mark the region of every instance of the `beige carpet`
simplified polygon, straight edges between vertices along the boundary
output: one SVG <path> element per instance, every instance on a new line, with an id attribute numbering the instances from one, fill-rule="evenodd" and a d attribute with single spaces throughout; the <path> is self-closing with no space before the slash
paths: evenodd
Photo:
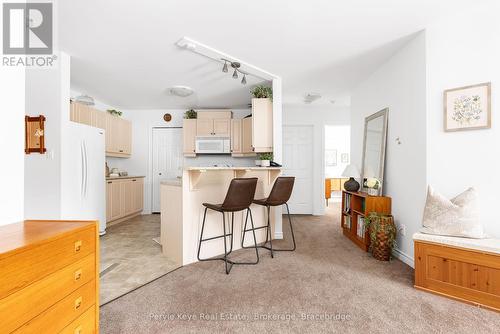
<path id="1" fill-rule="evenodd" d="M 256 332 L 305 333 L 339 332 L 344 333 L 496 333 L 500 327 L 500 314 L 419 291 L 413 288 L 413 270 L 402 262 L 395 260 L 388 263 L 378 262 L 361 251 L 341 235 L 338 219 L 339 204 L 330 204 L 330 214 L 322 217 L 294 216 L 298 246 L 295 253 L 278 253 L 272 260 L 267 252 L 262 251 L 261 262 L 256 266 L 235 266 L 229 276 L 225 275 L 222 262 L 197 263 L 179 269 L 102 307 L 101 312 L 101 333 L 252 333 Z M 250 258 L 252 251 L 237 252 L 239 258 Z"/>

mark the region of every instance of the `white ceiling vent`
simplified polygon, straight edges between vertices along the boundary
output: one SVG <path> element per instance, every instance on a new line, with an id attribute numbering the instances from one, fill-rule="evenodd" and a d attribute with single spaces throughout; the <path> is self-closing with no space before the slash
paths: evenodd
<path id="1" fill-rule="evenodd" d="M 174 86 L 169 89 L 170 94 L 176 96 L 183 97 L 187 97 L 193 94 L 194 92 L 195 91 L 191 88 L 186 86 Z"/>

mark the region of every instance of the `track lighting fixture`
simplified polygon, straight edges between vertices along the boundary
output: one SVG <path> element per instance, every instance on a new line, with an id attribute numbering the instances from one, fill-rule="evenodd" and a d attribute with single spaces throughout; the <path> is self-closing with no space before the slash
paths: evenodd
<path id="1" fill-rule="evenodd" d="M 240 68 L 241 64 L 238 62 L 233 62 L 229 60 L 222 58 L 220 59 L 225 62 L 224 63 L 222 70 L 222 72 L 227 73 L 228 71 L 228 62 L 234 70 L 232 76 L 233 79 L 238 79 L 238 73 L 243 75 L 243 77 L 241 81 L 241 84 L 245 85 L 247 82 L 246 75 L 247 73 L 241 71 Z"/>

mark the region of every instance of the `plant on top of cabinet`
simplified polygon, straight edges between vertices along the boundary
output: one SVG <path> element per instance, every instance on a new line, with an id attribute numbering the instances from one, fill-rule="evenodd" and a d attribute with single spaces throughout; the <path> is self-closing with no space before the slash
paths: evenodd
<path id="1" fill-rule="evenodd" d="M 184 118 L 187 119 L 196 119 L 197 117 L 197 112 L 193 109 L 189 109 L 191 110 L 187 110 L 184 114 Z"/>
<path id="2" fill-rule="evenodd" d="M 122 116 L 122 112 L 114 109 L 107 109 L 107 112 L 112 115 L 115 116 Z"/>
<path id="3" fill-rule="evenodd" d="M 255 86 L 251 91 L 253 98 L 268 98 L 272 99 L 272 93 L 273 95 L 272 89 L 271 87 L 262 85 L 257 85 L 259 86 Z"/>

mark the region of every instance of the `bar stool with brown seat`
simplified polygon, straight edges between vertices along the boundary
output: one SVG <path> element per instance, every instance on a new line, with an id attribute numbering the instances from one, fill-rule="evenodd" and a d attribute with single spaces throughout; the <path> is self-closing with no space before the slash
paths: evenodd
<path id="1" fill-rule="evenodd" d="M 291 196 L 293 188 L 295 177 L 278 177 L 275 182 L 271 191 L 268 197 L 263 199 L 257 199 L 253 200 L 253 203 L 259 205 L 267 207 L 267 225 L 255 228 L 255 226 L 247 230 L 247 226 L 246 221 L 243 231 L 242 244 L 242 248 L 251 248 L 249 247 L 244 247 L 244 239 L 247 232 L 251 231 L 255 234 L 255 230 L 266 228 L 266 239 L 264 243 L 257 247 L 268 249 L 271 253 L 271 257 L 274 257 L 273 251 L 295 251 L 296 247 L 296 243 L 294 235 L 293 227 L 288 205 L 287 203 Z M 281 205 L 285 205 L 287 209 L 287 213 L 290 226 L 293 247 L 286 249 L 279 249 L 273 248 L 270 221 L 270 208 L 273 206 L 279 206 Z M 267 245 L 269 242 L 269 248 Z"/>
<path id="2" fill-rule="evenodd" d="M 228 275 L 233 265 L 256 265 L 259 261 L 259 256 L 257 246 L 255 231 L 253 233 L 254 243 L 254 247 L 245 247 L 248 248 L 254 248 L 256 253 L 257 258 L 255 262 L 236 262 L 227 258 L 232 251 L 233 247 L 234 215 L 235 212 L 246 210 L 245 227 L 247 223 L 249 215 L 252 228 L 254 227 L 252 213 L 250 207 L 254 198 L 258 178 L 234 178 L 231 182 L 225 198 L 223 204 L 218 204 L 202 203 L 205 207 L 203 220 L 200 237 L 197 256 L 199 261 L 204 261 L 221 260 L 225 262 L 225 270 Z M 207 210 L 209 209 L 222 213 L 223 235 L 203 239 Z M 200 258 L 200 254 L 202 242 L 203 242 L 224 237 L 224 256 L 220 257 L 204 259 Z M 228 234 L 226 232 L 226 223 L 225 212 L 231 212 L 231 227 Z M 228 253 L 227 249 L 226 238 L 230 236 L 230 249 Z"/>

